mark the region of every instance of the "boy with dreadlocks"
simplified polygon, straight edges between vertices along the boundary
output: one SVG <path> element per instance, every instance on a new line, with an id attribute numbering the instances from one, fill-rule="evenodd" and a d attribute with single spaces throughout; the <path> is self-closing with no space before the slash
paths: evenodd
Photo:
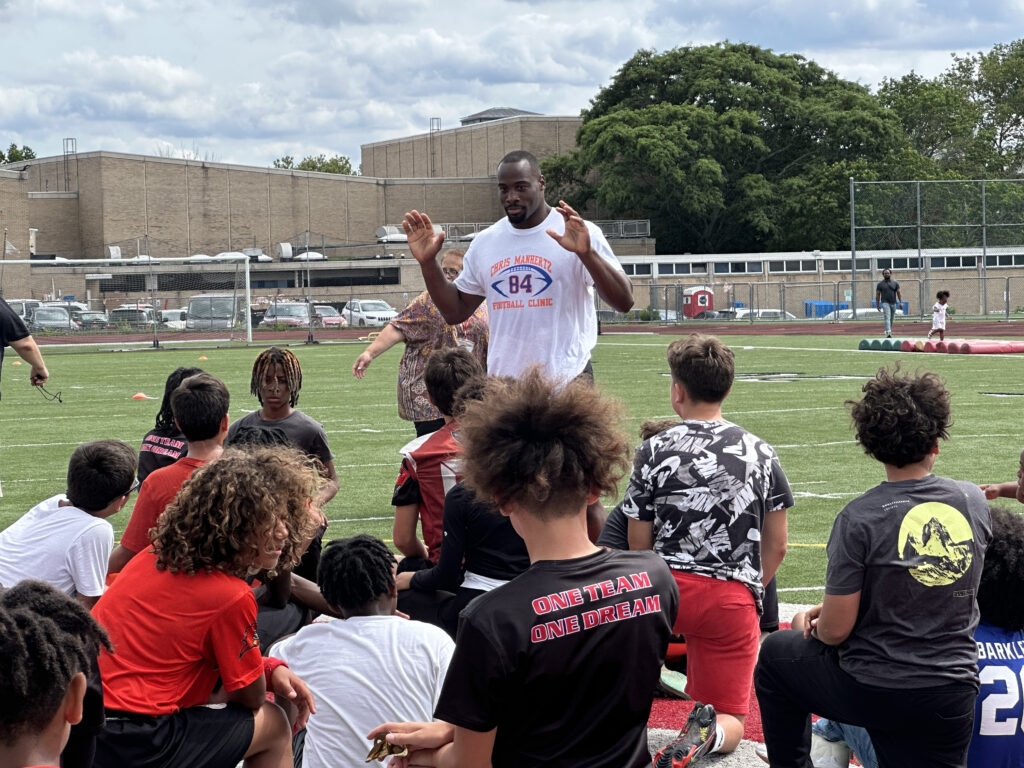
<path id="1" fill-rule="evenodd" d="M 327 768 L 338 765 L 354 766 L 363 763 L 368 747 L 364 734 L 375 724 L 387 720 L 429 720 L 438 699 L 454 646 L 450 638 L 437 627 L 396 616 L 395 560 L 389 548 L 377 538 L 361 535 L 331 542 L 324 550 L 318 577 L 322 594 L 345 620 L 312 624 L 272 647 L 272 655 L 283 660 L 310 686 L 318 712 L 309 719 L 303 759 L 303 768 Z"/>
<path id="2" fill-rule="evenodd" d="M 155 420 L 154 428 L 143 437 L 139 455 L 138 479 L 141 484 L 152 471 L 170 465 L 187 453 L 187 439 L 175 422 L 171 404 L 171 395 L 184 379 L 205 372 L 201 369 L 194 367 L 178 367 L 166 378 L 162 402 Z"/>
<path id="3" fill-rule="evenodd" d="M 83 719 L 83 701 L 87 688 L 86 673 L 100 648 L 111 649 L 107 635 L 83 606 L 48 584 L 37 581 L 23 581 L 0 595 L 0 703 L 0 765 L 10 768 L 33 766 L 57 766 L 71 727 Z"/>
<path id="4" fill-rule="evenodd" d="M 99 658 L 108 721 L 97 742 L 96 768 L 156 768 L 176 766 L 232 768 L 244 759 L 249 768 L 292 766 L 290 722 L 280 707 L 266 700 L 266 691 L 276 692 L 278 704 L 293 699 L 298 706 L 297 724 L 301 726 L 312 702 L 304 685 L 287 668 L 261 656 L 256 629 L 257 605 L 244 577 L 251 571 L 266 569 L 273 572 L 298 560 L 295 553 L 314 525 L 309 507 L 319 478 L 296 450 L 278 448 L 243 452 L 231 450 L 196 471 L 158 521 L 152 546 L 130 561 L 94 608 L 94 615 L 107 630 L 117 652 Z M 225 708 L 207 708 L 219 680 Z"/>
<path id="5" fill-rule="evenodd" d="M 678 592 L 668 566 L 653 552 L 614 551 L 596 547 L 588 537 L 586 508 L 603 494 L 612 493 L 628 462 L 626 438 L 614 427 L 620 409 L 589 384 L 577 380 L 564 386 L 545 380 L 535 367 L 519 380 L 488 380 L 483 401 L 469 403 L 460 419 L 466 483 L 482 498 L 493 499 L 525 542 L 532 564 L 523 574 L 475 599 L 463 612 L 455 651 L 432 723 L 385 723 L 369 733 L 410 749 L 409 764 L 467 768 L 535 765 L 634 768 L 650 765 L 646 725 L 678 602 Z"/>
<path id="6" fill-rule="evenodd" d="M 293 446 L 319 461 L 323 480 L 314 503 L 315 509 L 320 510 L 338 493 L 339 482 L 325 431 L 321 424 L 296 408 L 302 384 L 302 370 L 297 358 L 290 350 L 274 346 L 262 351 L 254 362 L 249 390 L 260 402 L 261 408 L 232 423 L 228 433 L 228 440 L 232 442 L 238 430 L 247 427 L 277 427 L 285 433 Z M 321 529 L 315 536 L 295 572 L 310 580 L 315 580 L 320 556 L 322 536 L 327 524 L 326 518 L 319 512 Z"/>
<path id="7" fill-rule="evenodd" d="M 230 396 L 226 386 L 221 380 L 207 373 L 199 373 L 183 380 L 171 393 L 170 402 L 175 422 L 187 440 L 187 454 L 168 466 L 153 470 L 142 485 L 128 524 L 119 544 L 110 555 L 108 569 L 109 574 L 118 573 L 134 555 L 150 546 L 150 532 L 160 516 L 195 470 L 220 456 L 227 431 Z"/>

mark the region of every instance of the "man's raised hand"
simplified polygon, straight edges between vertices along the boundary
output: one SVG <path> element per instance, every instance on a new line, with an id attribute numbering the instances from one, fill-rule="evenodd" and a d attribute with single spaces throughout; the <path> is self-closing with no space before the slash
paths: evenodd
<path id="1" fill-rule="evenodd" d="M 405 214 L 403 222 L 403 228 L 406 234 L 410 251 L 415 259 L 421 264 L 428 263 L 434 260 L 439 252 L 444 240 L 444 232 L 435 233 L 428 214 L 414 210 Z"/>
<path id="2" fill-rule="evenodd" d="M 565 222 L 564 234 L 560 234 L 551 228 L 545 231 L 565 249 L 574 253 L 583 258 L 589 253 L 591 245 L 589 232 L 585 223 L 578 213 L 565 202 L 560 200 L 555 210 L 562 215 Z"/>

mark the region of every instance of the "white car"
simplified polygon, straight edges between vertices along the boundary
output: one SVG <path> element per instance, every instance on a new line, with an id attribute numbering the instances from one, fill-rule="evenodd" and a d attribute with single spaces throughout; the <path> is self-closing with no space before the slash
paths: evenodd
<path id="1" fill-rule="evenodd" d="M 829 322 L 857 320 L 873 320 L 882 321 L 883 317 L 880 309 L 873 307 L 863 307 L 854 309 L 843 309 L 834 311 L 824 315 L 821 319 Z M 896 309 L 895 314 L 900 317 L 905 313 L 900 309 Z"/>
<path id="2" fill-rule="evenodd" d="M 302 253 L 296 254 L 292 257 L 293 261 L 315 261 L 326 260 L 326 256 L 322 253 L 314 251 L 308 251 Z"/>
<path id="3" fill-rule="evenodd" d="M 760 309 L 752 310 L 745 308 L 739 308 L 735 310 L 735 319 L 740 320 L 749 320 L 753 312 L 754 319 L 761 320 L 796 320 L 797 318 L 792 314 L 780 309 Z"/>
<path id="4" fill-rule="evenodd" d="M 360 300 L 354 299 L 347 302 L 341 313 L 349 325 L 353 327 L 382 327 L 386 325 L 397 315 L 397 311 L 383 300 L 371 299 Z"/>

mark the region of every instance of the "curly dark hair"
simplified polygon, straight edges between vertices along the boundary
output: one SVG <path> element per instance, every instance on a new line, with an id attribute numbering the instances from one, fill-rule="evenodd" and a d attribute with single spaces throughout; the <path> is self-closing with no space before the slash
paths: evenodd
<path id="1" fill-rule="evenodd" d="M 163 431 L 177 431 L 173 413 L 171 409 L 171 394 L 181 383 L 184 379 L 197 374 L 204 373 L 203 369 L 195 367 L 179 367 L 168 376 L 165 382 L 163 398 L 155 422 L 155 429 Z"/>
<path id="2" fill-rule="evenodd" d="M 79 673 L 88 674 L 91 661 L 102 648 L 112 650 L 107 634 L 82 604 L 44 582 L 27 580 L 0 594 L 0 691 L 0 744 L 12 748 L 19 738 L 39 733 L 54 719 L 74 675 Z"/>
<path id="3" fill-rule="evenodd" d="M 460 439 L 462 443 L 465 483 L 483 500 L 493 500 L 499 507 L 511 501 L 539 515 L 557 516 L 575 514 L 592 491 L 613 495 L 618 481 L 629 466 L 627 437 L 616 427 L 623 410 L 618 402 L 601 395 L 590 383 L 575 380 L 564 386 L 544 378 L 535 366 L 519 379 L 489 379 L 482 400 L 469 403 L 460 419 Z"/>
<path id="4" fill-rule="evenodd" d="M 1024 630 L 1024 517 L 1015 512 L 999 507 L 990 507 L 992 527 L 992 539 L 984 557 L 984 564 L 977 599 L 982 620 L 1011 631 Z"/>
<path id="5" fill-rule="evenodd" d="M 939 439 L 947 439 L 951 418 L 950 394 L 941 379 L 935 373 L 901 374 L 898 362 L 891 371 L 883 367 L 862 388 L 864 395 L 859 401 L 847 400 L 846 404 L 850 409 L 857 439 L 866 453 L 882 463 L 900 467 L 921 461 L 933 451 Z"/>
<path id="6" fill-rule="evenodd" d="M 302 547 L 315 530 L 311 504 L 321 479 L 312 461 L 296 449 L 283 447 L 226 449 L 221 457 L 197 469 L 162 515 L 150 533 L 157 555 L 157 568 L 193 575 L 201 570 L 210 572 L 216 569 L 241 577 L 248 573 L 256 558 L 261 537 L 282 519 L 289 532 L 278 567 L 285 568 L 299 562 Z"/>
<path id="7" fill-rule="evenodd" d="M 684 339 L 678 339 L 670 344 L 667 351 L 667 357 L 673 380 L 681 385 L 690 397 L 700 402 L 715 403 L 723 401 L 730 391 L 734 378 L 734 355 L 731 349 L 715 337 L 698 334 L 692 334 Z"/>
<path id="8" fill-rule="evenodd" d="M 293 408 L 298 401 L 302 383 L 302 376 L 301 367 L 297 358 L 292 351 L 274 346 L 267 349 L 260 353 L 254 362 L 250 385 L 250 391 L 262 404 L 261 385 L 272 370 L 274 365 L 281 365 L 289 390 L 290 404 Z"/>
<path id="9" fill-rule="evenodd" d="M 363 533 L 352 538 L 331 540 L 323 552 L 317 574 L 317 580 L 321 593 L 330 605 L 348 612 L 358 611 L 390 591 L 395 584 L 394 571 L 396 561 L 389 548 L 379 539 Z"/>
<path id="10" fill-rule="evenodd" d="M 454 413 L 454 404 L 456 395 L 460 388 L 471 380 L 485 375 L 484 369 L 476 358 L 463 347 L 447 347 L 433 351 L 428 358 L 424 371 L 423 378 L 427 393 L 431 401 L 443 415 L 451 417 Z"/>

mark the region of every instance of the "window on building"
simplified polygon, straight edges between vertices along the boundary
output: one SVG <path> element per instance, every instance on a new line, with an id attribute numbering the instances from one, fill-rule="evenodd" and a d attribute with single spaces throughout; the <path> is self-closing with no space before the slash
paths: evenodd
<path id="1" fill-rule="evenodd" d="M 675 273 L 685 275 L 690 274 L 690 270 L 691 268 L 690 264 L 682 263 L 676 263 L 675 266 Z"/>
<path id="2" fill-rule="evenodd" d="M 635 275 L 641 275 L 650 276 L 652 273 L 652 265 L 648 263 L 644 263 L 640 264 L 635 264 Z"/>
<path id="3" fill-rule="evenodd" d="M 762 262 L 746 262 L 746 271 L 752 273 L 762 273 L 763 269 Z"/>
<path id="4" fill-rule="evenodd" d="M 670 275 L 674 274 L 674 264 L 670 263 L 658 263 L 658 275 Z"/>

